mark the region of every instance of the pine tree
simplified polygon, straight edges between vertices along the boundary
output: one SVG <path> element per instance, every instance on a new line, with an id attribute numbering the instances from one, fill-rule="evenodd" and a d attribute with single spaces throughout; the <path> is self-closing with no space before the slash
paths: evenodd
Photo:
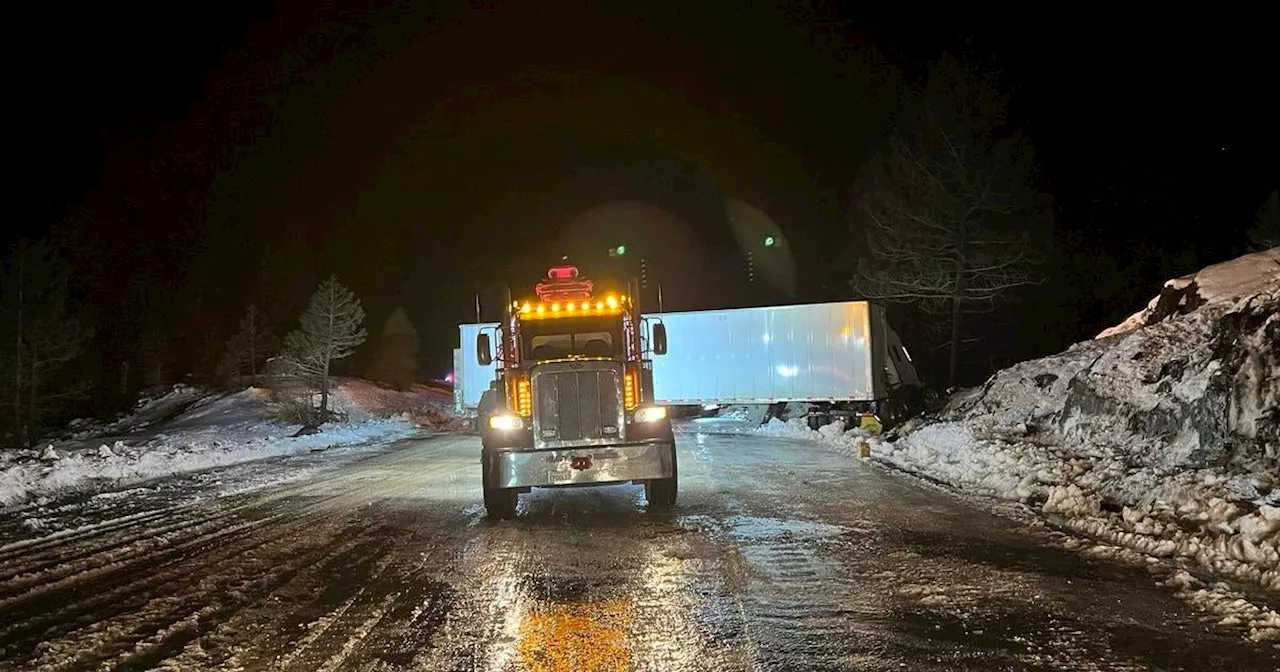
<path id="1" fill-rule="evenodd" d="M 319 379 L 321 396 L 319 416 L 321 422 L 328 418 L 329 377 L 332 361 L 350 356 L 367 338 L 367 332 L 363 326 L 365 314 L 360 302 L 351 290 L 342 285 L 334 275 L 323 281 L 311 297 L 307 308 L 300 318 L 300 327 L 286 336 L 283 357 L 299 372 Z"/>
<path id="2" fill-rule="evenodd" d="M 46 416 L 62 409 L 67 401 L 82 396 L 89 386 L 84 381 L 69 373 L 66 367 L 82 353 L 92 331 L 82 325 L 73 306 L 70 288 L 71 270 L 53 245 L 46 240 L 34 241 L 22 239 L 11 250 L 0 274 L 0 300 L 6 320 L 0 326 L 3 337 L 0 347 L 0 369 L 6 374 L 0 384 L 10 425 L 21 442 L 30 441 L 34 432 L 40 429 Z"/>
<path id="3" fill-rule="evenodd" d="M 379 381 L 389 383 L 398 390 L 405 390 L 417 380 L 418 370 L 417 354 L 419 346 L 419 338 L 403 307 L 397 307 L 388 318 L 378 340 L 373 362 L 370 368 L 370 377 Z"/>
<path id="4" fill-rule="evenodd" d="M 250 304 L 240 322 L 240 329 L 227 343 L 225 356 L 220 369 L 224 376 L 237 379 L 247 371 L 250 376 L 250 386 L 257 386 L 256 376 L 260 371 L 263 364 L 272 354 L 276 346 L 275 338 L 267 326 L 263 315 L 256 306 Z"/>

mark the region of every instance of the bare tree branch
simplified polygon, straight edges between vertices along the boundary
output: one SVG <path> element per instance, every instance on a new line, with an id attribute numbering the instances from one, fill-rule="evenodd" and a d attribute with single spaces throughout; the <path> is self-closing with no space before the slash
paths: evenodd
<path id="1" fill-rule="evenodd" d="M 988 311 L 1012 289 L 1044 282 L 1037 268 L 1041 258 L 1025 230 L 1040 223 L 1030 148 L 1020 135 L 1001 136 L 1008 100 L 994 84 L 993 75 L 948 56 L 933 65 L 923 89 L 915 94 L 906 117 L 913 121 L 899 125 L 880 159 L 868 168 L 869 177 L 857 208 L 865 232 L 868 256 L 859 262 L 851 284 L 865 299 L 918 304 L 928 314 L 947 315 L 953 384 L 962 315 Z"/>

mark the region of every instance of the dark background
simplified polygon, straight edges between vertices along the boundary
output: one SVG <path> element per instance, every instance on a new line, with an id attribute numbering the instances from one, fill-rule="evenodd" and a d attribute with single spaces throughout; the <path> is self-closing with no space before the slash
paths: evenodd
<path id="1" fill-rule="evenodd" d="M 51 235 L 69 259 L 98 329 L 90 365 L 110 378 L 121 360 L 164 356 L 178 373 L 208 369 L 249 301 L 258 302 L 286 332 L 318 279 L 334 272 L 364 300 L 372 333 L 401 304 L 423 337 L 423 376 L 440 377 L 449 369 L 459 322 L 473 320 L 477 292 L 489 307 L 501 282 L 527 287 L 575 241 L 565 228 L 592 207 L 619 200 L 650 204 L 672 214 L 696 246 L 697 272 L 664 271 L 674 309 L 851 298 L 847 280 L 861 235 L 846 224 L 852 186 L 869 151 L 887 130 L 896 108 L 882 85 L 893 69 L 910 79 L 946 49 L 987 55 L 1004 69 L 1016 116 L 1038 149 L 1043 188 L 1055 197 L 1057 251 L 1049 283 L 1026 294 L 1014 318 L 990 326 L 991 349 L 966 361 L 964 379 L 978 381 L 993 367 L 1062 348 L 1124 318 L 1156 293 L 1163 280 L 1242 253 L 1252 213 L 1279 184 L 1271 15 L 1121 17 L 1072 4 L 987 15 L 894 3 L 875 10 L 828 2 L 782 9 L 736 3 L 449 3 L 219 2 L 38 9 L 13 24 L 26 38 L 7 97 L 14 110 L 15 223 L 5 234 Z M 795 291 L 780 293 L 743 281 L 743 251 L 726 223 L 724 202 L 731 197 L 753 204 L 775 222 L 797 271 Z"/>

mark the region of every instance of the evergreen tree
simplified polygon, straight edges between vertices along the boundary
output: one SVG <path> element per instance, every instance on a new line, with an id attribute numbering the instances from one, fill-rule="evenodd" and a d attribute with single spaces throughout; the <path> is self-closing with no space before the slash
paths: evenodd
<path id="1" fill-rule="evenodd" d="M 63 409 L 66 402 L 82 396 L 88 389 L 88 383 L 67 369 L 67 365 L 81 355 L 92 332 L 81 324 L 71 297 L 71 270 L 53 245 L 45 240 L 36 241 L 21 239 L 11 250 L 0 270 L 0 313 L 7 317 L 0 326 L 0 370 L 5 374 L 0 386 L 8 423 L 20 442 L 29 442 L 48 416 Z"/>
<path id="2" fill-rule="evenodd" d="M 370 377 L 375 380 L 388 383 L 400 390 L 405 390 L 417 380 L 419 365 L 417 358 L 419 338 L 403 307 L 397 307 L 387 319 L 377 343 L 373 361 L 370 368 Z"/>
<path id="3" fill-rule="evenodd" d="M 224 375 L 234 378 L 239 378 L 247 371 L 250 377 L 250 385 L 257 386 L 256 376 L 261 370 L 262 365 L 274 352 L 276 345 L 275 338 L 265 323 L 264 315 L 254 305 L 250 304 L 240 322 L 240 329 L 227 343 L 225 356 L 221 368 Z"/>
<path id="4" fill-rule="evenodd" d="M 321 422 L 328 418 L 329 377 L 333 361 L 350 356 L 368 337 L 363 325 L 365 314 L 360 301 L 351 290 L 342 285 L 335 276 L 323 281 L 312 295 L 307 308 L 301 316 L 299 328 L 288 334 L 285 340 L 283 357 L 300 373 L 318 379 L 321 396 L 319 418 Z"/>

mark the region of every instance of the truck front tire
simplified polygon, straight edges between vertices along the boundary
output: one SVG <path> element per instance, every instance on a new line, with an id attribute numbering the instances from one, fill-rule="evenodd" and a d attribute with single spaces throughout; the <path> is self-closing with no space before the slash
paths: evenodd
<path id="1" fill-rule="evenodd" d="M 678 470 L 675 451 L 673 446 L 671 455 L 672 465 L 672 477 L 664 479 L 651 479 L 644 482 L 646 500 L 651 509 L 661 509 L 673 506 L 677 502 L 678 484 Z"/>
<path id="2" fill-rule="evenodd" d="M 518 500 L 518 491 L 514 489 L 502 488 L 492 488 L 487 485 L 491 470 L 488 449 L 482 451 L 482 477 L 481 475 L 484 502 L 487 514 L 490 518 L 501 520 L 512 519 L 516 517 L 516 507 Z"/>
<path id="3" fill-rule="evenodd" d="M 512 519 L 516 517 L 516 506 L 518 499 L 518 493 L 515 489 L 493 488 L 485 487 L 483 495 L 487 513 L 490 518 L 501 520 Z"/>

